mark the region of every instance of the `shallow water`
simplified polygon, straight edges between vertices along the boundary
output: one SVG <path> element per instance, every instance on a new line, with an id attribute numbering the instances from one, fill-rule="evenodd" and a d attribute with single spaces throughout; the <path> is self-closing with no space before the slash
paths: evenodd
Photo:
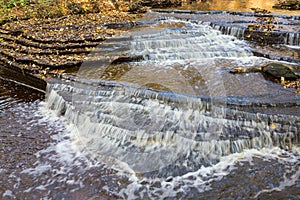
<path id="1" fill-rule="evenodd" d="M 299 199 L 300 175 L 299 156 L 299 147 L 288 151 L 276 148 L 257 150 L 249 150 L 222 158 L 220 162 L 210 167 L 202 167 L 198 170 L 181 176 L 154 179 L 141 177 L 137 174 L 117 172 L 103 165 L 100 161 L 86 156 L 83 150 L 78 151 L 79 141 L 72 141 L 70 132 L 66 131 L 65 126 L 56 115 L 44 109 L 44 104 L 37 101 L 29 103 L 20 103 L 1 112 L 0 122 L 1 126 L 1 160 L 0 164 L 1 184 L 0 194 L 2 199 L 42 199 L 87 199 L 91 198 L 98 199 L 133 199 L 137 198 L 152 199 L 172 198 L 181 199 L 191 198 L 202 199 L 213 199 L 221 197 L 225 199 L 240 198 L 280 199 L 284 198 Z"/>
<path id="2" fill-rule="evenodd" d="M 102 188 L 105 186 L 115 187 L 116 182 L 123 180 L 114 178 L 114 173 L 99 164 L 94 165 L 85 158 L 76 157 L 76 152 L 68 148 L 68 133 L 65 126 L 61 120 L 52 113 L 44 109 L 44 104 L 41 100 L 44 94 L 20 85 L 11 82 L 0 80 L 1 101 L 0 124 L 0 138 L 1 142 L 0 147 L 0 185 L 1 183 L 0 193 L 1 199 L 61 199 L 65 198 L 70 199 L 81 199 L 94 196 L 101 199 L 109 199 L 115 196 L 108 193 Z"/>
<path id="3" fill-rule="evenodd" d="M 164 199 L 251 199 L 300 199 L 299 109 L 295 104 L 299 103 L 299 96 L 275 83 L 266 80 L 259 74 L 236 76 L 227 73 L 232 66 L 257 66 L 268 63 L 274 60 L 253 56 L 251 45 L 232 36 L 224 35 L 206 24 L 192 20 L 190 15 L 181 15 L 183 19 L 168 15 L 163 19 L 151 21 L 126 34 L 108 40 L 88 57 L 95 62 L 86 62 L 81 68 L 76 77 L 72 77 L 68 80 L 54 80 L 48 84 L 47 102 L 38 100 L 44 95 L 6 81 L 1 81 L 0 92 L 1 113 L 0 118 L 0 153 L 1 199 Z M 131 62 L 113 62 L 121 58 L 131 58 L 137 55 L 142 55 L 144 59 Z M 292 108 L 283 107 L 284 103 Z M 278 115 L 279 110 L 283 115 Z"/>
<path id="4" fill-rule="evenodd" d="M 92 161 L 102 163 L 107 167 L 116 170 L 118 176 L 125 176 L 130 180 L 119 188 L 104 187 L 111 193 L 129 199 L 150 198 L 217 198 L 221 196 L 225 198 L 239 198 L 278 197 L 285 192 L 292 194 L 290 198 L 298 198 L 299 164 L 299 111 L 297 106 L 298 96 L 291 90 L 284 89 L 279 84 L 268 81 L 258 74 L 252 74 L 241 77 L 229 74 L 227 70 L 234 66 L 257 66 L 274 61 L 269 59 L 253 56 L 250 45 L 231 36 L 223 35 L 204 23 L 187 20 L 189 16 L 184 14 L 184 19 L 178 19 L 176 13 L 160 18 L 120 36 L 116 36 L 99 45 L 99 49 L 91 53 L 75 77 L 66 77 L 66 81 L 54 80 L 48 85 L 49 91 L 47 106 L 63 118 L 69 124 L 70 138 L 70 145 L 80 149 L 83 157 L 89 157 Z M 277 168 L 280 176 L 273 176 L 271 168 Z M 231 107 L 225 108 L 229 104 L 241 106 L 241 111 Z M 296 112 L 289 112 L 285 105 L 290 105 Z M 276 105 L 277 111 L 267 105 Z M 254 108 L 252 112 L 245 111 L 250 107 Z M 279 110 L 283 111 L 282 115 L 275 114 Z M 261 110 L 257 115 L 255 109 Z"/>

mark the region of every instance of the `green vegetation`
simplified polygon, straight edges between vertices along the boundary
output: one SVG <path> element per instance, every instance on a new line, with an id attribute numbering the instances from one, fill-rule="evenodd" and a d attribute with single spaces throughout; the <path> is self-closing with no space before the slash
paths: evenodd
<path id="1" fill-rule="evenodd" d="M 29 4 L 29 1 L 27 0 L 2 0 L 4 1 L 0 2 L 1 9 L 5 9 L 3 10 L 19 6 L 24 6 Z"/>
<path id="2" fill-rule="evenodd" d="M 101 1 L 95 0 L 5 0 L 0 2 L 0 24 L 6 21 L 21 19 L 36 18 L 41 19 L 54 18 L 72 14 L 78 14 L 102 12 L 110 11 L 115 10 L 116 6 L 111 2 L 115 1 L 105 0 Z"/>

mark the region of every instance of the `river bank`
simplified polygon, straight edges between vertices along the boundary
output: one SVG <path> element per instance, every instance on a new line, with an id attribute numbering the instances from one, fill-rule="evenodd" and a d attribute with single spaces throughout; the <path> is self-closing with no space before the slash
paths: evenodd
<path id="1" fill-rule="evenodd" d="M 1 49 L 0 52 L 0 64 L 5 67 L 25 75 L 30 79 L 43 80 L 45 81 L 50 78 L 59 76 L 60 73 L 72 71 L 79 67 L 87 54 L 108 37 L 111 37 L 121 31 L 121 27 L 133 26 L 135 15 L 113 9 L 109 11 L 105 10 L 103 12 L 91 13 L 73 14 L 50 18 L 34 18 L 34 16 L 29 18 L 24 17 L 19 20 L 12 20 L 2 24 L 0 30 Z M 45 89 L 45 84 L 40 85 L 36 84 L 39 89 Z M 33 84 L 29 80 L 28 84 Z M 20 79 L 24 83 L 25 80 Z"/>
<path id="2" fill-rule="evenodd" d="M 0 34 L 1 47 L 0 54 L 0 65 L 11 70 L 18 72 L 27 76 L 29 80 L 42 80 L 46 81 L 50 78 L 57 77 L 62 73 L 71 73 L 77 70 L 84 60 L 87 55 L 98 45 L 106 39 L 120 33 L 130 27 L 134 26 L 136 19 L 142 17 L 142 13 L 146 12 L 150 7 L 161 8 L 176 6 L 180 6 L 181 2 L 177 0 L 167 1 L 112 1 L 108 0 L 99 2 L 95 1 L 73 0 L 75 1 L 56 0 L 45 2 L 37 0 L 25 1 L 16 0 L 0 4 L 0 25 L 1 23 Z M 36 84 L 37 89 L 45 89 L 45 81 L 44 84 Z M 32 85 L 32 81 L 24 82 L 27 79 L 20 78 L 20 82 Z"/>

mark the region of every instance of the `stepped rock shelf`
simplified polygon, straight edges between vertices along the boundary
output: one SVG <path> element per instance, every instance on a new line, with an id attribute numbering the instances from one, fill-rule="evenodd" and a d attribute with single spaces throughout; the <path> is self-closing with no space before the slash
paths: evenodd
<path id="1" fill-rule="evenodd" d="M 132 20 L 134 15 L 130 16 L 122 13 L 116 14 L 104 15 L 100 13 L 94 14 L 89 14 L 65 16 L 60 18 L 35 20 L 35 19 L 12 21 L 1 25 L 0 32 L 0 63 L 3 67 L 20 72 L 35 80 L 39 79 L 46 80 L 51 77 L 54 77 L 63 72 L 76 71 L 83 61 L 87 54 L 108 37 L 120 32 L 122 28 L 130 27 L 134 25 Z M 26 83 L 26 78 L 23 83 L 31 85 L 45 91 L 46 85 L 45 81 L 43 84 Z"/>
<path id="2" fill-rule="evenodd" d="M 83 63 L 92 65 L 103 59 L 96 56 L 88 56 L 91 51 L 94 54 L 101 54 L 105 53 L 112 54 L 116 49 L 112 48 L 112 42 L 117 49 L 116 53 L 110 57 L 111 67 L 116 71 L 117 67 L 112 67 L 117 64 L 136 62 L 149 59 L 149 54 L 143 55 L 128 53 L 127 41 L 131 41 L 130 37 L 126 39 L 118 36 L 111 38 L 114 35 L 122 34 L 125 30 L 138 29 L 152 25 L 159 21 L 163 22 L 169 19 L 182 20 L 182 23 L 187 22 L 212 28 L 226 35 L 235 36 L 228 40 L 235 40 L 235 37 L 239 39 L 248 41 L 249 48 L 246 53 L 249 56 L 265 58 L 263 62 L 268 63 L 272 61 L 288 62 L 296 68 L 298 68 L 300 63 L 300 35 L 299 31 L 300 24 L 299 20 L 300 16 L 295 16 L 275 15 L 281 28 L 272 32 L 266 37 L 265 32 L 255 31 L 256 36 L 250 38 L 246 36 L 250 33 L 247 29 L 248 24 L 255 23 L 257 15 L 251 12 L 213 11 L 161 10 L 154 10 L 145 14 L 144 17 L 135 22 L 132 18 L 127 16 L 122 20 L 108 17 L 103 20 L 100 15 L 94 14 L 87 15 L 88 20 L 79 21 L 73 16 L 46 20 L 42 23 L 34 20 L 27 20 L 7 23 L 1 26 L 0 33 L 1 46 L 0 55 L 0 61 L 2 66 L 6 69 L 15 70 L 20 72 L 20 74 L 25 74 L 33 79 L 29 84 L 41 89 L 45 89 L 46 82 L 38 81 L 34 84 L 35 76 L 40 80 L 46 80 L 52 77 L 58 77 L 65 73 L 75 75 Z M 275 99 L 276 102 L 266 102 L 270 105 L 284 104 L 292 106 L 298 106 L 299 100 L 297 95 L 291 95 L 288 100 L 283 97 L 291 91 L 276 87 L 265 95 L 262 91 L 265 99 L 272 93 L 278 93 L 277 88 L 280 92 Z M 233 92 L 239 87 L 244 87 L 246 92 L 251 90 L 251 88 L 242 83 L 236 84 L 230 81 L 236 81 L 231 78 L 228 83 L 235 85 L 226 92 L 230 96 L 237 96 L 241 99 L 245 99 L 244 104 L 251 105 L 250 101 L 246 103 L 250 98 L 257 103 L 261 96 L 251 97 L 252 93 L 247 94 L 247 92 L 241 94 Z M 228 73 L 230 68 L 237 67 L 235 63 L 228 60 L 223 61 L 221 57 L 224 53 L 217 52 L 213 55 L 221 58 L 214 61 L 224 68 L 222 72 L 225 77 L 229 77 Z M 261 40 L 256 38 L 264 37 L 264 44 L 260 45 Z M 220 50 L 225 52 L 229 49 L 224 48 Z M 19 81 L 26 82 L 26 78 Z M 252 81 L 256 78 L 262 79 L 256 76 Z M 274 106 L 270 106 L 276 110 Z M 260 82 L 265 85 L 265 82 Z M 270 88 L 266 87 L 265 90 Z"/>
<path id="3" fill-rule="evenodd" d="M 282 43 L 282 48 L 278 46 L 262 46 L 266 49 L 255 48 L 255 44 L 221 32 L 212 25 L 214 21 L 232 21 L 240 18 L 250 20 L 256 18 L 240 12 L 238 16 L 230 12 L 191 13 L 187 11 L 174 12 L 166 11 L 149 13 L 133 27 L 124 33 L 105 40 L 84 60 L 76 74 L 63 74 L 61 79 L 52 79 L 48 84 L 47 107 L 64 117 L 69 123 L 76 126 L 78 135 L 86 148 L 96 159 L 104 156 L 123 162 L 136 172 L 149 176 L 165 177 L 182 174 L 198 169 L 202 165 L 207 166 L 218 162 L 220 157 L 252 148 L 275 147 L 288 148 L 299 144 L 300 132 L 300 96 L 291 88 L 283 88 L 280 84 L 266 80 L 261 73 L 241 74 L 232 74 L 228 72 L 235 67 L 254 67 L 265 66 L 271 63 L 287 63 L 295 69 L 295 73 L 299 73 L 299 59 L 297 44 Z M 116 166 L 114 161 L 105 164 Z M 261 51 L 261 56 L 253 51 Z M 287 47 L 291 52 L 284 52 Z M 288 20 L 297 22 L 294 18 Z"/>
<path id="4" fill-rule="evenodd" d="M 27 20 L 12 22 L 7 23 L 1 26 L 0 31 L 1 48 L 0 55 L 0 61 L 2 65 L 7 67 L 12 66 L 22 69 L 25 73 L 32 74 L 45 74 L 45 70 L 50 71 L 56 69 L 66 70 L 66 68 L 79 67 L 87 55 L 91 51 L 104 40 L 121 31 L 120 29 L 148 23 L 144 21 L 134 22 L 132 18 L 126 16 L 122 19 L 111 16 L 104 19 L 99 15 L 93 14 L 82 16 L 72 16 L 41 21 Z M 151 14 L 153 18 L 163 20 L 160 15 L 182 19 L 193 20 L 198 23 L 204 23 L 209 25 L 225 34 L 234 36 L 240 39 L 248 40 L 249 31 L 247 29 L 247 25 L 255 22 L 255 15 L 252 13 L 225 11 L 207 11 L 209 12 L 197 11 L 161 10 L 156 10 Z M 277 19 L 281 29 L 270 33 L 267 37 L 264 32 L 255 31 L 252 35 L 251 40 L 256 41 L 260 41 L 263 37 L 265 43 L 272 44 L 281 44 L 299 46 L 300 44 L 299 16 L 274 15 Z M 285 46 L 280 48 L 273 47 L 271 51 L 275 48 L 276 51 L 267 53 L 259 47 L 254 47 L 253 51 L 256 55 L 278 60 L 300 63 L 299 58 L 299 49 L 290 48 Z M 75 19 L 81 17 L 88 19 L 82 20 Z"/>
<path id="5" fill-rule="evenodd" d="M 150 90 L 143 88 L 133 88 L 123 84 L 103 81 L 94 81 L 81 79 L 77 77 L 65 77 L 68 81 L 52 80 L 48 87 L 49 94 L 47 104 L 48 108 L 54 110 L 58 115 L 62 115 L 70 124 L 74 124 L 77 128 L 76 136 L 82 141 L 86 151 L 90 153 L 96 160 L 105 157 L 109 157 L 107 165 L 113 165 L 120 168 L 114 159 L 124 162 L 133 170 L 145 176 L 165 177 L 183 174 L 198 169 L 202 166 L 208 166 L 219 161 L 220 157 L 234 153 L 241 152 L 246 149 L 278 146 L 282 148 L 287 148 L 300 143 L 300 116 L 264 114 L 240 111 L 235 109 L 227 108 L 217 104 L 220 99 L 198 98 L 161 91 Z"/>
<path id="6" fill-rule="evenodd" d="M 281 30 L 275 30 L 266 36 L 264 32 L 256 31 L 251 38 L 246 36 L 250 34 L 247 29 L 247 25 L 255 22 L 257 15 L 251 12 L 215 11 L 209 11 L 205 12 L 201 11 L 173 10 L 155 10 L 144 15 L 144 17 L 136 22 L 131 17 L 125 16 L 123 22 L 119 19 L 117 24 L 114 17 L 105 17 L 95 14 L 71 16 L 55 19 L 51 19 L 43 21 L 27 20 L 12 22 L 7 23 L 1 26 L 0 33 L 1 46 L 0 55 L 0 59 L 1 65 L 7 69 L 18 71 L 22 74 L 32 77 L 31 79 L 36 80 L 35 77 L 39 79 L 46 80 L 52 77 L 56 77 L 64 73 L 69 74 L 76 74 L 83 62 L 92 64 L 99 61 L 99 57 L 87 56 L 91 52 L 101 54 L 109 51 L 97 47 L 116 34 L 121 33 L 125 30 L 147 26 L 153 24 L 157 21 L 164 21 L 170 18 L 186 21 L 196 24 L 206 25 L 226 35 L 230 35 L 243 40 L 250 40 L 248 44 L 251 47 L 249 56 L 263 57 L 275 61 L 283 61 L 291 63 L 297 68 L 299 68 L 300 58 L 300 51 L 299 46 L 300 42 L 299 23 L 300 16 L 273 15 L 277 18 Z M 136 61 L 145 59 L 148 55 L 126 55 L 127 51 L 122 51 L 122 55 L 116 53 L 112 59 L 112 63 Z M 121 44 L 116 44 L 124 42 L 120 38 L 115 45 L 120 46 L 126 50 L 127 43 Z M 46 83 L 39 80 L 40 84 L 34 86 L 44 90 Z M 85 17 L 88 19 L 81 21 L 75 20 L 79 17 Z M 264 37 L 264 44 L 260 46 L 260 37 Z M 26 82 L 26 78 L 19 81 Z M 299 101 L 293 100 L 294 104 Z M 35 83 L 31 81 L 31 85 Z M 233 65 L 230 67 L 237 67 Z"/>

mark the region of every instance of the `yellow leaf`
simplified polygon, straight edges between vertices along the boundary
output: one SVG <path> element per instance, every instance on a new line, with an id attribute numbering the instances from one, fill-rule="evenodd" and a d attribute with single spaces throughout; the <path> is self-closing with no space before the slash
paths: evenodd
<path id="1" fill-rule="evenodd" d="M 276 126 L 273 122 L 270 126 L 271 129 L 275 129 L 276 127 Z"/>

